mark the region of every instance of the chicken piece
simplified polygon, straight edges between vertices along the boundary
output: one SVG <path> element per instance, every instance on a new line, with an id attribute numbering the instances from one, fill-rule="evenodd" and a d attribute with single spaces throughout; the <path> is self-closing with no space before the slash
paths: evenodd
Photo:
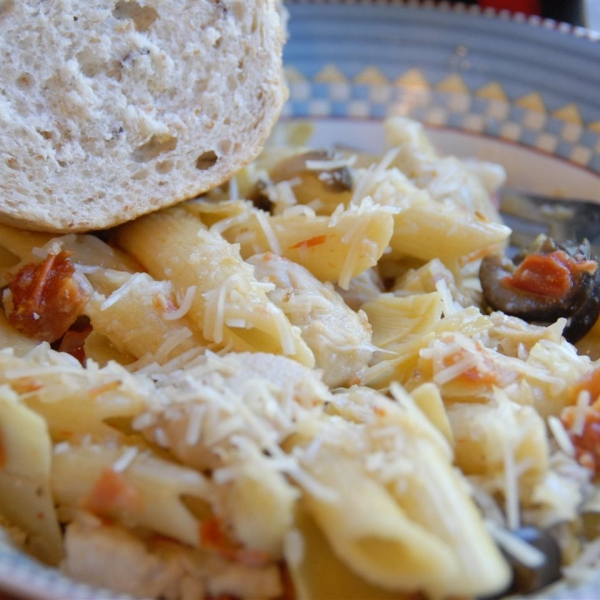
<path id="1" fill-rule="evenodd" d="M 262 443 L 264 436 L 277 443 L 294 431 L 294 419 L 305 410 L 324 404 L 330 397 L 329 391 L 320 379 L 319 374 L 286 357 L 262 353 L 231 353 L 223 357 L 208 355 L 199 363 L 160 382 L 160 391 L 165 403 L 160 403 L 138 418 L 134 424 L 149 440 L 171 450 L 181 462 L 199 470 L 214 469 L 221 465 L 220 451 L 230 448 L 230 438 L 238 433 L 243 433 Z"/>
<path id="2" fill-rule="evenodd" d="M 314 353 L 317 367 L 323 371 L 323 381 L 331 387 L 347 387 L 356 382 L 356 374 L 370 363 L 373 353 L 373 346 L 371 342 L 372 331 L 365 313 L 361 311 L 355 312 L 347 306 L 342 298 L 330 284 L 320 282 L 305 268 L 285 258 L 268 253 L 251 257 L 247 262 L 254 266 L 256 279 L 274 284 L 276 289 L 268 293 L 269 299 L 284 312 L 292 324 L 300 328 L 304 340 Z"/>
<path id="3" fill-rule="evenodd" d="M 357 312 L 361 307 L 365 303 L 375 299 L 384 292 L 384 285 L 378 272 L 375 268 L 371 268 L 356 276 L 351 279 L 348 289 L 344 290 L 337 285 L 336 290 L 340 295 L 348 307 Z"/>
<path id="4" fill-rule="evenodd" d="M 147 439 L 168 449 L 183 463 L 201 471 L 211 470 L 215 484 L 219 516 L 228 525 L 232 543 L 244 551 L 265 553 L 274 560 L 282 556 L 285 535 L 291 526 L 297 492 L 285 475 L 302 477 L 300 468 L 285 452 L 281 445 L 302 426 L 309 429 L 317 423 L 323 406 L 332 396 L 319 378 L 318 372 L 304 367 L 292 359 L 264 353 L 231 353 L 223 357 L 209 353 L 195 364 L 160 380 L 156 404 L 134 421 L 134 428 L 140 430 Z"/>
<path id="5" fill-rule="evenodd" d="M 102 524 L 86 514 L 83 519 L 74 522 L 68 526 L 65 539 L 66 557 L 62 564 L 62 570 L 66 575 L 95 586 L 108 587 L 114 591 L 146 598 L 161 598 L 167 600 L 201 600 L 206 597 L 230 595 L 240 598 L 271 598 L 280 596 L 282 589 L 278 568 L 274 565 L 263 567 L 253 567 L 228 561 L 216 555 L 185 547 L 165 538 L 151 538 L 145 541 L 121 527 Z"/>

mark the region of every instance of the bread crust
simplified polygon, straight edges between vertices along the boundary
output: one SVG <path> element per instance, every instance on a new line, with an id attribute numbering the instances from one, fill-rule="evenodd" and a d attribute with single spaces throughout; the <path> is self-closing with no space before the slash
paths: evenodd
<path id="1" fill-rule="evenodd" d="M 107 228 L 200 194 L 224 181 L 256 157 L 279 115 L 287 93 L 283 80 L 281 58 L 284 36 L 277 0 L 181 0 L 173 3 L 156 0 L 4 0 L 0 2 L 0 51 L 4 59 L 0 77 L 0 222 L 31 229 L 56 232 L 75 232 Z"/>

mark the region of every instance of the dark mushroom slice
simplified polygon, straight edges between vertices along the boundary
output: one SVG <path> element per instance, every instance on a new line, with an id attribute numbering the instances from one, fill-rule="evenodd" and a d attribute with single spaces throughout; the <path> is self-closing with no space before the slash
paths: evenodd
<path id="1" fill-rule="evenodd" d="M 293 189 L 299 204 L 308 204 L 317 199 L 321 201 L 321 208 L 317 207 L 316 213 L 330 213 L 341 203 L 346 203 L 350 199 L 353 187 L 353 181 L 351 171 L 347 165 L 343 165 L 344 157 L 324 150 L 315 150 L 286 158 L 276 165 L 271 171 L 270 176 L 273 183 L 285 181 L 295 182 Z M 268 184 L 260 180 L 250 194 L 250 198 L 257 207 L 268 211 L 273 207 L 268 195 Z"/>
<path id="2" fill-rule="evenodd" d="M 268 195 L 268 184 L 260 179 L 254 186 L 249 194 L 248 199 L 253 203 L 255 207 L 268 213 L 271 213 L 273 204 Z"/>
<path id="3" fill-rule="evenodd" d="M 533 323 L 550 324 L 562 317 L 568 319 L 563 336 L 573 344 L 583 337 L 592 327 L 600 315 L 600 270 L 596 261 L 591 258 L 589 244 L 585 242 L 578 246 L 559 245 L 549 238 L 541 238 L 530 252 L 521 257 L 516 264 L 504 255 L 491 255 L 483 259 L 479 271 L 479 276 L 485 300 L 491 308 Z"/>
<path id="4" fill-rule="evenodd" d="M 501 549 L 513 571 L 513 578 L 510 588 L 498 595 L 485 597 L 485 600 L 495 600 L 515 594 L 529 594 L 540 590 L 559 580 L 561 576 L 562 557 L 560 548 L 554 537 L 547 531 L 531 526 L 525 526 L 510 532 L 515 536 L 538 550 L 543 558 L 540 564 L 533 566 L 527 565 L 522 562 L 513 554 L 502 548 Z"/>
<path id="5" fill-rule="evenodd" d="M 514 532 L 518 537 L 540 551 L 544 557 L 544 561 L 538 567 L 532 568 L 525 566 L 513 558 L 509 560 L 513 569 L 514 577 L 512 589 L 512 593 L 531 593 L 544 588 L 560 579 L 562 560 L 560 547 L 555 539 L 546 531 L 533 527 L 522 527 Z"/>

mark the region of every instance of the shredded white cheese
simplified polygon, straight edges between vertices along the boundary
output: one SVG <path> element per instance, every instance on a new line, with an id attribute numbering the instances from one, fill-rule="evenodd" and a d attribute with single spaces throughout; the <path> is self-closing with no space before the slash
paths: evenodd
<path id="1" fill-rule="evenodd" d="M 338 159 L 320 160 L 306 160 L 305 163 L 306 169 L 318 171 L 329 171 L 352 166 L 355 164 L 357 158 L 356 154 L 351 156 Z"/>
<path id="2" fill-rule="evenodd" d="M 287 534 L 284 541 L 284 553 L 288 563 L 293 566 L 300 566 L 305 557 L 305 545 L 304 538 L 301 533 L 301 532 L 296 529 L 291 529 Z"/>
<path id="3" fill-rule="evenodd" d="M 583 434 L 586 422 L 587 412 L 591 402 L 591 393 L 587 390 L 581 390 L 577 398 L 575 410 L 575 414 L 572 425 L 570 429 L 572 434 L 579 436 Z"/>
<path id="4" fill-rule="evenodd" d="M 438 278 L 435 282 L 435 287 L 441 297 L 443 305 L 443 313 L 445 317 L 451 316 L 457 313 L 457 310 L 448 285 L 447 281 L 443 278 Z"/>
<path id="5" fill-rule="evenodd" d="M 514 449 L 509 439 L 505 438 L 503 442 L 504 476 L 505 506 L 506 520 L 508 528 L 514 530 L 518 529 L 520 525 L 520 511 L 518 474 L 516 468 L 514 453 Z"/>
<path id="6" fill-rule="evenodd" d="M 117 460 L 113 462 L 112 467 L 113 471 L 119 473 L 125 471 L 134 461 L 138 454 L 138 448 L 132 446 L 125 449 L 122 454 Z"/>
<path id="7" fill-rule="evenodd" d="M 197 286 L 191 284 L 186 291 L 182 300 L 181 300 L 179 308 L 173 311 L 163 311 L 162 317 L 166 320 L 175 320 L 183 318 L 189 311 L 192 306 L 195 297 Z"/>
<path id="8" fill-rule="evenodd" d="M 493 537 L 504 550 L 511 555 L 521 564 L 531 569 L 535 569 L 541 566 L 545 561 L 545 556 L 543 552 L 520 538 L 511 532 L 499 526 L 492 521 L 486 520 L 485 524 L 488 530 Z"/>
<path id="9" fill-rule="evenodd" d="M 560 449 L 568 456 L 575 457 L 575 448 L 562 422 L 556 416 L 548 416 L 548 425 Z"/>
<path id="10" fill-rule="evenodd" d="M 256 209 L 255 214 L 258 223 L 266 237 L 270 249 L 274 254 L 281 255 L 282 253 L 282 249 L 278 239 L 269 221 L 268 215 L 262 211 Z"/>

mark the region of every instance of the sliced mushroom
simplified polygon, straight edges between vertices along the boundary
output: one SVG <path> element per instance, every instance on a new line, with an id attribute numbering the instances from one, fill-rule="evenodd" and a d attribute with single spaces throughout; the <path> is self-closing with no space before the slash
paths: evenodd
<path id="1" fill-rule="evenodd" d="M 535 527 L 530 526 L 518 529 L 514 532 L 520 539 L 539 550 L 545 559 L 538 567 L 528 567 L 514 559 L 509 560 L 513 568 L 514 578 L 512 592 L 517 593 L 530 593 L 541 589 L 560 579 L 562 559 L 560 547 L 557 542 L 548 532 Z"/>
<path id="2" fill-rule="evenodd" d="M 318 178 L 322 186 L 330 191 L 337 192 L 350 191 L 353 185 L 351 175 L 347 165 L 340 165 L 344 160 L 342 156 L 338 156 L 326 150 L 315 150 L 290 157 L 278 164 L 271 175 L 274 182 L 292 179 L 296 177 L 305 177 L 312 176 Z"/>
<path id="3" fill-rule="evenodd" d="M 592 327 L 600 314 L 600 270 L 596 261 L 592 259 L 588 241 L 578 246 L 557 245 L 552 239 L 542 236 L 531 250 L 519 259 L 516 264 L 503 255 L 492 255 L 483 259 L 479 272 L 480 280 L 485 299 L 491 308 L 530 322 L 549 324 L 562 317 L 568 319 L 563 336 L 573 344 L 583 337 Z"/>
<path id="4" fill-rule="evenodd" d="M 286 158 L 276 165 L 270 173 L 271 182 L 275 184 L 284 181 L 294 182 L 293 189 L 299 204 L 308 204 L 318 199 L 321 203 L 321 208 L 317 207 L 316 213 L 330 213 L 342 202 L 349 200 L 353 187 L 352 174 L 343 157 L 324 150 L 315 150 Z M 269 211 L 273 205 L 268 195 L 268 186 L 265 182 L 259 181 L 250 194 L 250 198 L 258 208 Z"/>

